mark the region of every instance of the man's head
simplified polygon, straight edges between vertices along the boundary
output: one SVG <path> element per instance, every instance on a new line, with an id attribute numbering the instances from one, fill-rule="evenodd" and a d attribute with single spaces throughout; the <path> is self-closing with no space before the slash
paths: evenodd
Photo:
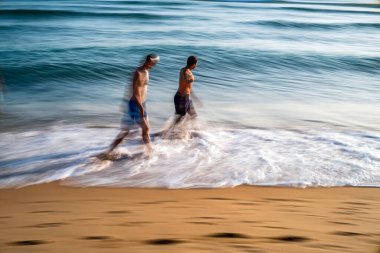
<path id="1" fill-rule="evenodd" d="M 194 69 L 196 67 L 197 63 L 197 61 L 198 61 L 196 56 L 189 56 L 187 60 L 187 68 L 192 69 Z"/>
<path id="2" fill-rule="evenodd" d="M 158 63 L 160 58 L 159 57 L 158 55 L 154 54 L 150 54 L 146 56 L 146 59 L 144 65 L 149 69 L 153 67 Z"/>

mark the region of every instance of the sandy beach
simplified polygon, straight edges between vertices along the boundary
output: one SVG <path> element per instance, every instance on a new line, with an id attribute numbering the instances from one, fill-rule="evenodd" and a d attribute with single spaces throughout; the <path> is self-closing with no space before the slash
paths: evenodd
<path id="1" fill-rule="evenodd" d="M 380 252 L 380 189 L 347 187 L 335 188 L 309 188 L 305 189 L 270 187 L 255 187 L 245 186 L 223 189 L 201 189 L 181 190 L 125 188 L 121 189 L 101 188 L 74 188 L 52 183 L 16 189 L 0 189 L 0 222 L 1 226 L 0 253 L 17 252 L 68 252 L 73 250 L 81 252 L 296 252 L 335 252 L 376 253 Z"/>

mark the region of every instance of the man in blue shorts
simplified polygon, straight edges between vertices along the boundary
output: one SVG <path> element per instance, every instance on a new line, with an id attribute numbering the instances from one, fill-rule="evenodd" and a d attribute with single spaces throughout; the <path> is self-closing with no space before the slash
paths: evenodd
<path id="1" fill-rule="evenodd" d="M 147 96 L 147 91 L 149 79 L 149 70 L 157 64 L 159 60 L 159 56 L 153 54 L 149 54 L 146 58 L 144 64 L 136 69 L 134 73 L 132 84 L 132 95 L 129 100 L 126 96 L 123 100 L 123 110 L 124 114 L 121 121 L 121 130 L 120 132 L 110 146 L 107 152 L 107 155 L 114 150 L 123 140 L 129 133 L 131 129 L 140 127 L 142 130 L 142 138 L 148 152 L 150 153 L 152 150 L 149 134 L 149 125 L 148 116 L 145 103 Z"/>

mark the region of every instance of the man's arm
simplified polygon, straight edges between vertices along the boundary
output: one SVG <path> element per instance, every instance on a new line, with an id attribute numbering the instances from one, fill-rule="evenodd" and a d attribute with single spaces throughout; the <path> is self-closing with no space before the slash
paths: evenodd
<path id="1" fill-rule="evenodd" d="M 189 69 L 186 69 L 184 73 L 184 76 L 186 81 L 187 89 L 191 90 L 190 91 L 190 93 L 192 92 L 192 88 L 194 80 L 194 77 Z"/>
<path id="2" fill-rule="evenodd" d="M 200 105 L 201 106 L 203 105 L 200 99 L 195 94 L 192 88 L 194 80 L 194 76 L 193 75 L 189 69 L 186 69 L 185 76 L 185 78 L 187 82 L 188 87 L 190 90 L 190 94 L 194 101 Z"/>
<path id="3" fill-rule="evenodd" d="M 197 103 L 200 108 L 201 106 L 202 108 L 203 104 L 199 98 L 198 95 L 197 97 L 192 89 L 190 94 L 193 100 Z"/>
<path id="4" fill-rule="evenodd" d="M 184 75 L 185 75 L 185 79 L 188 85 L 191 85 L 193 83 L 194 79 L 194 77 L 189 69 L 186 69 Z"/>

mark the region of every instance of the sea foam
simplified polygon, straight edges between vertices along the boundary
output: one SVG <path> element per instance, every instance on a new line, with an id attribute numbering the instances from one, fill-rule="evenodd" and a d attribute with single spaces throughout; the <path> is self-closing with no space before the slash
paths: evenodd
<path id="1" fill-rule="evenodd" d="M 17 187 L 65 179 L 64 184 L 76 186 L 142 187 L 186 188 L 207 187 L 231 187 L 244 184 L 253 185 L 276 185 L 302 187 L 313 186 L 380 186 L 380 135 L 377 133 L 328 129 L 309 130 L 261 129 L 234 129 L 203 124 L 194 128 L 177 130 L 162 137 L 153 138 L 154 153 L 149 157 L 133 155 L 142 151 L 141 138 L 137 132 L 133 135 L 115 151 L 115 160 L 99 160 L 96 155 L 106 150 L 108 146 L 117 133 L 115 128 L 97 128 L 75 127 L 54 128 L 48 131 L 34 131 L 19 133 L 0 133 L 0 147 L 3 151 L 0 157 L 0 188 Z"/>

